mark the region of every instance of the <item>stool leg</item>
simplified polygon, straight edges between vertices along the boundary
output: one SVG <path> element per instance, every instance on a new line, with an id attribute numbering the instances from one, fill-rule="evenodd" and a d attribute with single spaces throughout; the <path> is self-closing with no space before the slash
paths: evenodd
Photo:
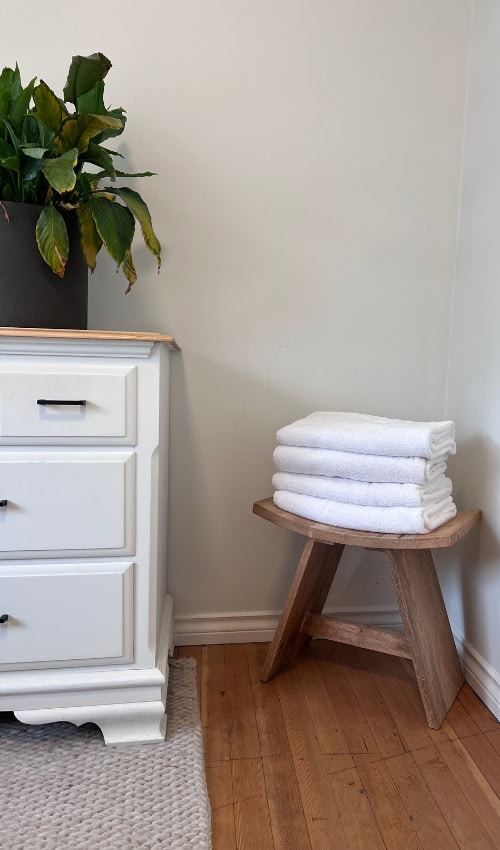
<path id="1" fill-rule="evenodd" d="M 386 550 L 393 581 L 412 656 L 412 660 L 428 724 L 432 728 L 439 728 L 463 683 L 464 679 L 442 595 L 430 550 Z"/>
<path id="2" fill-rule="evenodd" d="M 310 637 L 300 631 L 305 615 L 310 612 L 321 613 L 338 566 L 344 547 L 340 544 L 326 544 L 316 541 L 308 540 L 305 546 L 277 628 L 269 649 L 261 674 L 261 681 L 265 682 L 272 678 L 281 666 L 292 659 L 300 650 Z"/>

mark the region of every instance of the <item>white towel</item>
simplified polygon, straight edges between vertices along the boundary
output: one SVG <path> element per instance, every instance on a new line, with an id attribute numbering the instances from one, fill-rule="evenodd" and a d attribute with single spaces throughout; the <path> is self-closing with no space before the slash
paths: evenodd
<path id="1" fill-rule="evenodd" d="M 446 455 L 431 460 L 420 457 L 392 457 L 379 455 L 359 454 L 336 450 L 279 445 L 275 448 L 273 458 L 277 471 L 346 478 L 367 482 L 406 483 L 424 484 L 432 481 L 446 470 Z"/>
<path id="2" fill-rule="evenodd" d="M 434 422 L 417 422 L 386 418 L 364 414 L 341 412 L 315 412 L 280 429 L 277 433 L 278 444 L 328 449 L 366 454 L 406 457 L 421 457 L 432 459 L 456 452 L 454 423 L 450 421 Z"/>
<path id="3" fill-rule="evenodd" d="M 452 494 L 452 481 L 442 473 L 429 484 L 370 483 L 341 478 L 335 478 L 283 472 L 275 472 L 272 481 L 273 487 L 277 490 L 283 490 L 324 499 L 353 504 L 392 507 L 417 507 L 440 500 Z"/>
<path id="4" fill-rule="evenodd" d="M 386 507 L 355 505 L 327 500 L 285 491 L 275 491 L 274 496 L 274 503 L 281 509 L 318 522 L 350 529 L 383 533 L 406 534 L 426 534 L 456 516 L 457 510 L 451 497 L 446 497 L 438 502 L 419 507 Z"/>

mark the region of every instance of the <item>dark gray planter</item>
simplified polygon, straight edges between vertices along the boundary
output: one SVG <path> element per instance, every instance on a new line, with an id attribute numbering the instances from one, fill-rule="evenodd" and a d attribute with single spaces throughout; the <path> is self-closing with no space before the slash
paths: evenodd
<path id="1" fill-rule="evenodd" d="M 42 209 L 41 206 L 4 201 L 10 220 L 8 224 L 0 206 L 0 327 L 15 327 L 87 329 L 88 291 L 88 269 L 82 254 L 79 241 L 78 226 L 74 215 L 67 217 L 70 248 L 64 279 L 55 275 L 39 254 L 35 233 L 36 223 Z"/>

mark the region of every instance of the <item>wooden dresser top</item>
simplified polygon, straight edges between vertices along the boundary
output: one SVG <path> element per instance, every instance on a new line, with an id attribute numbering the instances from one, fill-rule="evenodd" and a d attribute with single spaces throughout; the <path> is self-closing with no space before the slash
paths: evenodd
<path id="1" fill-rule="evenodd" d="M 175 338 L 155 332 L 137 332 L 93 330 L 52 329 L 40 328 L 24 328 L 0 327 L 0 337 L 17 337 L 64 339 L 115 340 L 128 341 L 157 342 L 166 344 L 174 351 L 180 350 Z"/>

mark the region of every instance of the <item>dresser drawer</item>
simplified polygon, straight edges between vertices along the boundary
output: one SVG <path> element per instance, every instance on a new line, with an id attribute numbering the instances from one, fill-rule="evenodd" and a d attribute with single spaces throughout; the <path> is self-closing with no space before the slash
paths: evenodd
<path id="1" fill-rule="evenodd" d="M 133 563 L 88 564 L 0 565 L 0 616 L 7 615 L 8 619 L 0 625 L 0 665 L 52 663 L 58 666 L 71 662 L 86 660 L 90 664 L 110 662 L 124 663 L 133 661 Z"/>
<path id="2" fill-rule="evenodd" d="M 132 554 L 135 549 L 135 455 L 134 451 L 112 450 L 59 451 L 48 448 L 42 451 L 29 450 L 17 451 L 3 448 L 0 453 L 0 549 L 11 556 L 21 557 L 46 556 L 49 552 L 77 555 L 102 554 L 113 555 Z"/>
<path id="3" fill-rule="evenodd" d="M 0 442 L 53 442 L 62 439 L 79 443 L 104 441 L 131 445 L 136 443 L 136 367 L 84 366 L 57 367 L 36 367 L 0 370 Z"/>

